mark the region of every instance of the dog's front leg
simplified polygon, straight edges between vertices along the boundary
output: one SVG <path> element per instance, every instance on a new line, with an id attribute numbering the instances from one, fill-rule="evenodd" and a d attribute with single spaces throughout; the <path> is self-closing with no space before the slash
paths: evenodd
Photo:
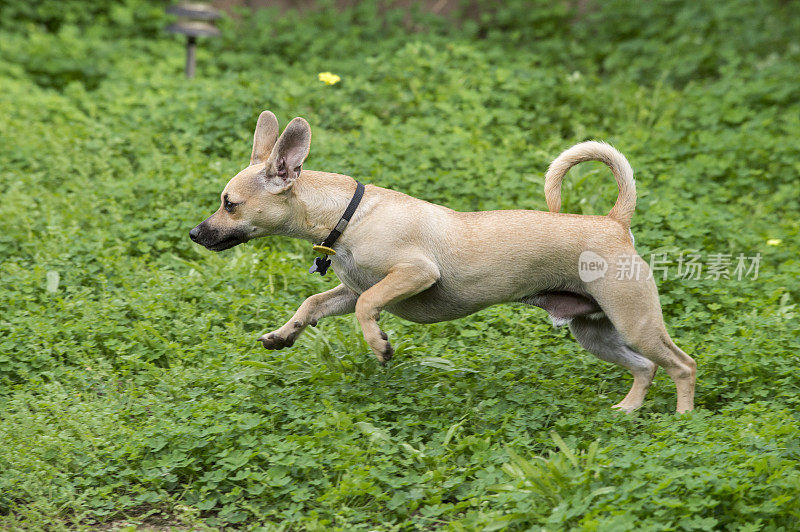
<path id="1" fill-rule="evenodd" d="M 427 260 L 422 259 L 417 261 L 402 263 L 391 268 L 388 275 L 361 295 L 356 302 L 355 310 L 356 316 L 361 326 L 365 339 L 380 362 L 384 364 L 391 359 L 394 351 L 388 340 L 388 336 L 378 327 L 378 319 L 382 308 L 417 294 L 433 285 L 439 279 L 439 272 L 437 267 Z"/>
<path id="2" fill-rule="evenodd" d="M 264 348 L 276 350 L 292 346 L 300 334 L 308 325 L 315 326 L 318 320 L 330 316 L 348 314 L 354 311 L 358 295 L 343 284 L 328 291 L 311 296 L 304 301 L 289 321 L 279 329 L 261 336 L 258 341 L 262 342 Z"/>

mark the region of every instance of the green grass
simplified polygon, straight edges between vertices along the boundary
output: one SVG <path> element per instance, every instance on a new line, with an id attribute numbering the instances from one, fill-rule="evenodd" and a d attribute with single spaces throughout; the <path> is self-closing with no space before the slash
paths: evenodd
<path id="1" fill-rule="evenodd" d="M 513 2 L 478 21 L 455 24 L 419 13 L 380 12 L 370 3 L 341 13 L 279 14 L 269 11 L 223 22 L 223 38 L 201 42 L 197 80 L 182 80 L 183 41 L 162 34 L 162 5 L 132 1 L 97 3 L 92 13 L 73 2 L 8 3 L 0 26 L 0 474 L 0 528 L 45 531 L 138 523 L 142 526 L 284 530 L 540 529 L 621 530 L 795 530 L 800 528 L 800 357 L 799 274 L 800 96 L 800 11 L 795 3 L 738 1 L 602 2 L 581 16 L 561 4 Z M 422 327 L 384 314 L 382 325 L 398 349 L 392 366 L 380 368 L 351 316 L 328 319 L 287 351 L 265 352 L 254 339 L 284 323 L 304 298 L 337 282 L 306 274 L 313 253 L 306 243 L 270 237 L 216 255 L 190 243 L 187 231 L 218 207 L 220 188 L 249 160 L 254 122 L 262 109 L 273 109 L 283 125 L 298 114 L 310 120 L 314 134 L 307 168 L 338 172 L 463 210 L 505 208 L 546 209 L 541 185 L 547 164 L 563 149 L 583 139 L 609 140 L 629 158 L 636 172 L 640 198 L 633 224 L 639 254 L 762 254 L 757 280 L 668 279 L 658 283 L 671 336 L 698 362 L 697 411 L 676 417 L 674 385 L 660 372 L 642 410 L 628 417 L 610 411 L 632 383 L 628 373 L 593 358 L 537 309 L 499 305 L 458 321 Z M 565 181 L 565 211 L 605 214 L 616 196 L 614 180 L 602 166 L 584 164 Z M 325 70 L 342 76 L 341 83 L 325 87 L 316 77 Z"/>

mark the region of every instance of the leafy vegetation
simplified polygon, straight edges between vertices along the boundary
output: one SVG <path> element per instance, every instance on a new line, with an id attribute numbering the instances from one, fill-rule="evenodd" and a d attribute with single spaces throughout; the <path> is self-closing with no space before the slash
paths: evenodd
<path id="1" fill-rule="evenodd" d="M 800 137 L 800 7 L 796 2 L 746 1 L 591 2 L 582 10 L 558 2 L 508 2 L 475 18 L 440 19 L 418 10 L 406 14 L 367 2 L 341 12 L 327 8 L 301 15 L 267 10 L 223 20 L 223 38 L 200 42 L 197 80 L 182 79 L 183 41 L 159 31 L 166 23 L 161 3 L 129 2 L 2 2 L 0 26 L 0 258 L 0 529 L 52 530 L 137 522 L 198 528 L 260 528 L 266 530 L 556 529 L 607 530 L 797 530 L 800 526 L 800 343 L 798 262 Z M 536 309 L 500 305 L 455 322 L 421 326 L 386 315 L 381 321 L 398 348 L 392 366 L 378 367 L 351 316 L 327 320 L 287 351 L 265 352 L 254 339 L 284 322 L 306 296 L 333 286 L 336 279 L 308 276 L 311 252 L 306 243 L 268 237 L 217 255 L 191 244 L 186 233 L 218 205 L 221 186 L 248 161 L 255 118 L 262 109 L 274 110 L 283 124 L 298 114 L 310 120 L 315 135 L 307 167 L 340 172 L 458 209 L 545 208 L 541 177 L 551 159 L 574 142 L 592 138 L 611 141 L 632 161 L 639 185 L 639 207 L 633 221 L 639 254 L 761 254 L 758 279 L 683 279 L 672 275 L 659 283 L 667 324 L 677 343 L 698 361 L 697 411 L 676 417 L 674 387 L 661 371 L 643 409 L 627 417 L 609 411 L 630 386 L 630 375 L 589 355 Z M 574 170 L 565 184 L 565 211 L 605 213 L 616 195 L 615 183 L 603 166 L 588 164 Z M 318 81 L 320 71 L 342 77 L 334 86 Z"/>

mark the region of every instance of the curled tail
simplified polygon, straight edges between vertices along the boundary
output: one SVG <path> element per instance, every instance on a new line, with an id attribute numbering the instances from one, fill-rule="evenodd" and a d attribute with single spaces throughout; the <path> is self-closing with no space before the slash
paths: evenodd
<path id="1" fill-rule="evenodd" d="M 559 212 L 561 207 L 561 185 L 564 175 L 574 166 L 582 162 L 595 160 L 602 162 L 609 166 L 617 182 L 619 193 L 615 204 L 609 213 L 610 217 L 616 220 L 628 230 L 635 209 L 636 201 L 636 189 L 633 177 L 633 171 L 627 159 L 618 151 L 608 144 L 594 141 L 589 141 L 575 145 L 561 153 L 550 165 L 545 175 L 545 194 L 548 207 L 551 212 Z"/>

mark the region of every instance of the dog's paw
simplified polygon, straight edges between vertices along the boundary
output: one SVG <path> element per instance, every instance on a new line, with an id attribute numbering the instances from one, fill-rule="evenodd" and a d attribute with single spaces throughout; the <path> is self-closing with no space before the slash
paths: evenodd
<path id="1" fill-rule="evenodd" d="M 279 350 L 284 348 L 293 346 L 296 338 L 296 335 L 291 334 L 284 338 L 274 332 L 261 336 L 257 341 L 261 342 L 265 349 L 274 350 Z"/>
<path id="2" fill-rule="evenodd" d="M 624 414 L 631 414 L 641 406 L 632 405 L 620 403 L 615 405 L 610 408 L 616 412 Z"/>
<path id="3" fill-rule="evenodd" d="M 378 360 L 381 364 L 385 366 L 393 357 L 394 353 L 394 349 L 391 344 L 387 340 L 383 343 L 385 344 L 380 351 L 376 351 L 376 356 Z"/>

